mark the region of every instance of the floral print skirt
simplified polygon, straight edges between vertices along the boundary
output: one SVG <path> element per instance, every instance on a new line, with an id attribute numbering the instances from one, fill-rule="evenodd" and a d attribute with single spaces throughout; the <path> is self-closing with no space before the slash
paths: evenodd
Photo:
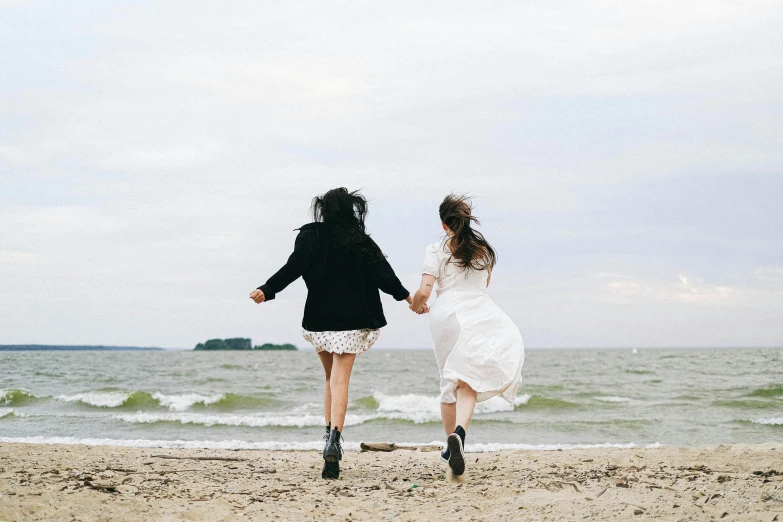
<path id="1" fill-rule="evenodd" d="M 328 331 L 314 332 L 303 329 L 302 334 L 305 340 L 311 343 L 315 349 L 317 354 L 323 351 L 340 354 L 344 353 L 359 354 L 364 352 L 370 349 L 378 338 L 380 334 L 380 329 L 368 329 L 341 331 Z"/>

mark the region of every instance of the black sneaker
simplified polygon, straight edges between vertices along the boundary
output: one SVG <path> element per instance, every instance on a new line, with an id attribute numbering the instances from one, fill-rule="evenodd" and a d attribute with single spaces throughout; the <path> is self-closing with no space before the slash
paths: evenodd
<path id="1" fill-rule="evenodd" d="M 338 479 L 340 474 L 339 461 L 342 459 L 341 434 L 336 428 L 330 434 L 324 453 L 324 467 L 322 473 L 322 478 L 327 479 Z"/>
<path id="2" fill-rule="evenodd" d="M 463 474 L 465 470 L 464 448 L 463 447 L 462 438 L 457 433 L 453 433 L 447 437 L 447 451 L 449 451 L 448 465 L 451 468 L 454 475 L 458 476 Z"/>
<path id="3" fill-rule="evenodd" d="M 450 451 L 448 447 L 446 447 L 441 451 L 440 456 L 441 461 L 448 464 L 448 463 L 450 456 Z"/>

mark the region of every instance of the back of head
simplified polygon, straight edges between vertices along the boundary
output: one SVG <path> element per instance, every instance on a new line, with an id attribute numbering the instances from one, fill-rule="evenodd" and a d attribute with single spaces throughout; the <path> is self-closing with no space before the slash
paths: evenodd
<path id="1" fill-rule="evenodd" d="M 367 200 L 357 191 L 350 192 L 344 187 L 340 187 L 328 191 L 322 195 L 315 197 L 312 202 L 312 210 L 314 220 L 346 227 L 358 227 L 363 233 L 365 230 L 365 221 L 368 210 Z"/>
<path id="2" fill-rule="evenodd" d="M 472 224 L 480 224 L 479 220 L 472 213 L 471 199 L 465 195 L 448 194 L 441 203 L 439 209 L 440 219 L 453 233 L 450 242 L 452 257 L 456 264 L 468 270 L 479 270 L 492 269 L 496 263 L 496 255 L 494 250 L 481 233 L 472 228 Z"/>
<path id="3" fill-rule="evenodd" d="M 328 191 L 322 195 L 315 197 L 312 202 L 312 211 L 314 221 L 326 223 L 334 226 L 340 245 L 349 251 L 359 255 L 364 261 L 374 261 L 382 259 L 383 255 L 366 232 L 365 220 L 368 213 L 368 204 L 366 198 L 358 191 L 349 192 L 345 187 L 339 187 Z"/>

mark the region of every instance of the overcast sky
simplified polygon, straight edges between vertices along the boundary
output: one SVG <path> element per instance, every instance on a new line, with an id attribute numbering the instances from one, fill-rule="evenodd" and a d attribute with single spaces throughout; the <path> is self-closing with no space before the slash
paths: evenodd
<path id="1" fill-rule="evenodd" d="M 365 2 L 33 2 L 0 0 L 0 343 L 99 344 L 188 347 L 210 338 L 243 336 L 261 342 L 303 342 L 299 332 L 306 288 L 300 279 L 270 303 L 255 306 L 246 296 L 280 267 L 292 250 L 296 228 L 309 221 L 310 198 L 336 186 L 361 189 L 370 201 L 369 229 L 410 291 L 418 287 L 425 246 L 441 237 L 437 205 L 449 191 L 473 193 L 484 233 L 500 254 L 489 293 L 520 327 L 528 347 L 669 346 L 783 346 L 783 10 L 778 2 L 691 1 Z M 427 321 L 386 295 L 383 302 L 389 322 L 376 347 L 430 347 Z"/>

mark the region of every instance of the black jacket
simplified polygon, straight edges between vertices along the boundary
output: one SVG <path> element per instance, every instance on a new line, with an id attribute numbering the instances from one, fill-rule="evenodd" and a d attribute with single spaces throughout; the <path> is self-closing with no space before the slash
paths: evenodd
<path id="1" fill-rule="evenodd" d="M 356 254 L 348 251 L 340 245 L 340 227 L 326 223 L 316 222 L 301 227 L 295 242 L 295 247 L 286 264 L 263 285 L 258 288 L 264 292 L 266 301 L 274 299 L 277 294 L 302 275 L 308 289 L 302 324 L 303 328 L 310 331 L 340 331 L 382 327 L 387 324 L 380 300 L 379 290 L 391 295 L 398 301 L 406 299 L 410 293 L 403 286 L 385 258 L 371 261 L 364 261 Z"/>

